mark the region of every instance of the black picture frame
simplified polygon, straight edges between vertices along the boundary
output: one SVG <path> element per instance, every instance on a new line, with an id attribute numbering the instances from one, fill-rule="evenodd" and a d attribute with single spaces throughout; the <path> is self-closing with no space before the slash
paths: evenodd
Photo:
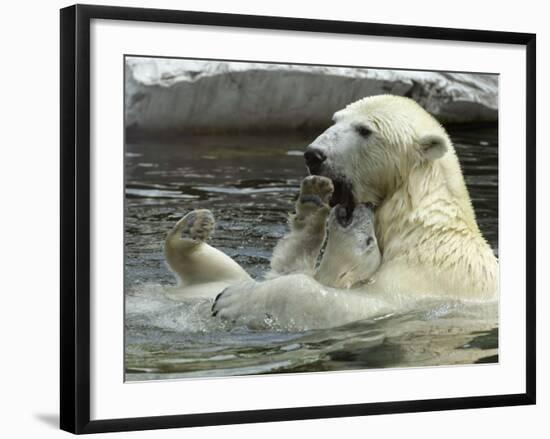
<path id="1" fill-rule="evenodd" d="M 536 38 L 535 34 L 322 20 L 136 8 L 75 5 L 60 10 L 60 58 L 61 212 L 60 364 L 60 428 L 76 434 L 182 427 L 339 417 L 536 404 L 536 317 L 535 313 L 536 259 L 536 189 L 535 185 L 536 97 Z M 525 393 L 487 396 L 291 408 L 215 413 L 188 414 L 120 419 L 90 420 L 90 151 L 90 23 L 91 19 L 123 20 L 248 28 L 412 38 L 521 45 L 526 47 L 526 159 L 527 163 L 526 200 L 526 322 Z"/>

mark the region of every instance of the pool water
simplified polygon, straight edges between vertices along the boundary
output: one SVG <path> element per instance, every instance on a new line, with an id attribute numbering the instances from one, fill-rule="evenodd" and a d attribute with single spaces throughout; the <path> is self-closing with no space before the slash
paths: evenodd
<path id="1" fill-rule="evenodd" d="M 292 332 L 277 330 L 252 331 L 246 328 L 226 327 L 222 321 L 210 317 L 210 304 L 204 301 L 175 302 L 165 297 L 164 292 L 175 285 L 175 279 L 164 263 L 163 244 L 166 233 L 180 217 L 192 209 L 209 208 L 216 218 L 216 232 L 209 243 L 230 255 L 256 279 L 268 270 L 271 253 L 277 241 L 285 233 L 287 216 L 298 193 L 300 182 L 306 174 L 302 156 L 303 148 L 316 137 L 312 135 L 258 136 L 194 136 L 162 141 L 143 140 L 126 144 L 125 156 L 126 203 L 125 212 L 125 360 L 127 381 L 253 374 L 307 372 L 396 367 L 409 367 L 498 362 L 498 316 L 496 303 L 475 306 L 452 302 L 426 302 L 410 312 L 386 315 L 333 329 Z M 494 127 L 465 127 L 449 130 L 460 160 L 482 233 L 498 256 L 498 129 Z"/>

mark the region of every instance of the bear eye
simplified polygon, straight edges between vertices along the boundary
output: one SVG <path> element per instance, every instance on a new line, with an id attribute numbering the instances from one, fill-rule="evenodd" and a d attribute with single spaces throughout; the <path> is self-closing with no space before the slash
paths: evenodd
<path id="1" fill-rule="evenodd" d="M 366 240 L 366 246 L 369 247 L 373 244 L 374 240 L 374 238 L 372 237 L 368 237 Z"/>
<path id="2" fill-rule="evenodd" d="M 369 128 L 364 125 L 356 125 L 355 128 L 356 132 L 363 137 L 368 137 L 372 132 Z"/>

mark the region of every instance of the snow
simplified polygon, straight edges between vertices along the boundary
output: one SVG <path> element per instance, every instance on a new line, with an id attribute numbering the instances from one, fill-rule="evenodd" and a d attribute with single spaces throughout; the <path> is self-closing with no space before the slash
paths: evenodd
<path id="1" fill-rule="evenodd" d="M 350 103 L 365 96 L 386 93 L 411 96 L 444 124 L 498 120 L 498 79 L 497 75 L 319 66 L 191 60 L 127 57 L 126 62 L 126 126 L 131 130 L 142 132 L 190 133 L 197 132 L 256 132 L 323 128 L 329 124 L 333 113 Z"/>

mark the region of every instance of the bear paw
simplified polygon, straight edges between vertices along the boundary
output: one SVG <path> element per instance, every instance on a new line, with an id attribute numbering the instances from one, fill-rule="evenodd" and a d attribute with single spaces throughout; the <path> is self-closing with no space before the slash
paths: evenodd
<path id="1" fill-rule="evenodd" d="M 332 181 L 326 177 L 316 175 L 312 175 L 305 178 L 301 183 L 300 198 L 300 203 L 312 203 L 320 206 L 328 203 L 334 191 L 334 187 Z"/>
<path id="2" fill-rule="evenodd" d="M 182 218 L 181 237 L 183 239 L 190 239 L 196 242 L 204 242 L 210 237 L 214 229 L 215 221 L 212 212 L 206 209 L 198 209 L 190 212 Z"/>
<path id="3" fill-rule="evenodd" d="M 291 222 L 295 228 L 301 228 L 309 223 L 313 228 L 317 228 L 319 224 L 324 224 L 330 210 L 329 204 L 328 204 L 334 190 L 333 184 L 331 180 L 325 177 L 314 175 L 305 178 L 301 184 L 300 194 L 296 204 L 296 214 L 291 217 Z"/>

